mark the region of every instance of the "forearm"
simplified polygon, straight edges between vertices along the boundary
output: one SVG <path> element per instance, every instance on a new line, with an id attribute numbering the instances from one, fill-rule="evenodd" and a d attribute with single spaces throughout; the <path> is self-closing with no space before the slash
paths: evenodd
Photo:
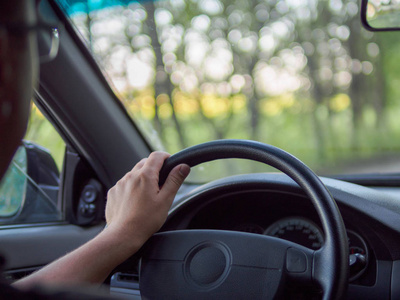
<path id="1" fill-rule="evenodd" d="M 92 240 L 77 249 L 38 271 L 14 283 L 17 288 L 27 288 L 33 285 L 64 285 L 101 284 L 107 277 L 114 268 L 128 258 L 140 248 L 144 242 L 138 238 L 130 237 L 131 243 L 122 242 L 121 239 L 126 238 L 122 234 L 106 229 Z"/>

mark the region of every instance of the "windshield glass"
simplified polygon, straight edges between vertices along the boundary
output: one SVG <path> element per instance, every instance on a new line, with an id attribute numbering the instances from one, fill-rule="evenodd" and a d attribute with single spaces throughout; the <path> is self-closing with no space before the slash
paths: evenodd
<path id="1" fill-rule="evenodd" d="M 186 147 L 211 140 L 231 138 L 255 140 L 282 148 L 299 158 L 319 174 L 374 173 L 399 173 L 400 127 L 399 113 L 400 73 L 400 41 L 397 33 L 384 33 L 374 34 L 363 29 L 360 21 L 358 1 L 326 0 L 169 0 L 134 2 L 126 1 L 58 0 L 75 26 L 133 119 L 154 147 L 174 153 Z M 246 162 L 228 163 L 213 169 L 216 176 L 267 170 L 262 166 Z"/>

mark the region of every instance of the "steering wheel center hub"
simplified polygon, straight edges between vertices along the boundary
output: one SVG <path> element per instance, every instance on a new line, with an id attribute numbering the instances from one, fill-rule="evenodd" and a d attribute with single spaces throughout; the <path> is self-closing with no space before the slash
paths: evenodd
<path id="1" fill-rule="evenodd" d="M 231 265 L 231 254 L 228 248 L 224 244 L 217 242 L 206 242 L 197 245 L 189 252 L 185 259 L 184 265 L 185 277 L 189 284 L 195 285 L 198 288 L 209 290 L 216 288 L 223 282 L 229 273 Z"/>

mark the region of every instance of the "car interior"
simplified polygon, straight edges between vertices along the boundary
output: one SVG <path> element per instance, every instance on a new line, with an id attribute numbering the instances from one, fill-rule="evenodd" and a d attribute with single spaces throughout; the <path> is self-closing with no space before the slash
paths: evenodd
<path id="1" fill-rule="evenodd" d="M 302 5 L 316 6 L 319 1 L 334 11 L 335 5 L 341 5 L 335 17 L 341 16 L 341 9 L 356 6 L 353 23 L 369 40 L 383 33 L 397 47 L 394 37 L 400 25 L 395 23 L 400 9 L 400 2 L 371 0 L 356 1 L 326 0 L 314 1 L 264 0 L 257 1 L 183 0 L 134 1 L 41 0 L 40 11 L 43 22 L 57 28 L 58 52 L 53 61 L 41 63 L 39 87 L 35 90 L 28 133 L 0 186 L 0 251 L 6 258 L 5 276 L 10 280 L 18 280 L 71 251 L 97 235 L 105 226 L 104 210 L 108 190 L 139 161 L 157 149 L 173 152 L 160 173 L 160 186 L 173 167 L 181 163 L 190 164 L 193 173 L 178 192 L 164 226 L 135 255 L 115 269 L 103 285 L 113 295 L 137 299 L 378 299 L 400 299 L 400 201 L 400 165 L 397 170 L 400 146 L 389 146 L 391 160 L 377 160 L 369 170 L 368 159 L 375 156 L 361 147 L 353 149 L 352 156 L 340 162 L 331 160 L 320 168 L 308 161 L 319 152 L 301 148 L 299 152 L 288 154 L 296 142 L 296 133 L 285 132 L 285 125 L 271 125 L 272 131 L 282 130 L 279 137 L 283 144 L 234 134 L 240 126 L 231 128 L 231 134 L 210 138 L 200 131 L 182 129 L 187 136 L 186 147 L 175 146 L 180 135 L 170 130 L 181 121 L 196 123 L 196 116 L 183 117 L 168 110 L 168 121 L 157 123 L 153 113 L 151 120 L 144 121 L 131 112 L 128 92 L 118 87 L 118 76 L 110 71 L 112 62 L 103 59 L 101 47 L 107 48 L 111 42 L 100 38 L 93 45 L 101 50 L 93 50 L 88 45 L 88 33 L 81 29 L 85 24 L 101 33 L 100 17 L 110 17 L 116 11 L 127 17 L 126 9 L 130 9 L 128 21 L 139 17 L 146 7 L 147 18 L 157 26 L 171 22 L 166 11 L 169 6 L 177 8 L 187 2 L 188 11 L 181 11 L 181 18 L 190 12 L 189 7 L 204 4 L 203 18 L 186 22 L 193 25 L 214 18 L 221 21 L 231 6 L 259 11 L 258 18 L 262 18 L 261 3 L 271 8 L 263 24 L 275 18 L 281 20 L 290 11 L 302 11 Z M 160 37 L 158 41 L 149 42 L 155 49 L 151 61 L 156 67 L 164 58 L 165 74 L 170 74 L 170 84 L 178 86 L 168 69 L 167 56 L 157 57 L 157 51 L 167 51 L 168 43 Z M 352 97 L 349 83 L 333 91 L 332 102 L 341 105 Z M 235 66 L 230 72 L 232 89 L 235 83 L 245 86 L 246 76 L 239 77 L 240 67 Z M 36 118 L 50 123 L 52 133 L 40 131 L 33 122 Z M 235 170 L 237 162 L 233 159 L 252 160 L 256 166 Z M 48 138 L 46 146 L 32 138 L 35 131 Z M 60 139 L 62 152 L 58 157 L 49 150 Z M 133 72 L 142 72 L 137 80 L 147 76 L 145 70 L 132 63 Z M 380 76 L 377 72 L 368 72 L 369 63 L 360 63 L 368 76 Z M 221 120 L 208 116 L 205 108 L 202 117 L 218 125 Z M 165 104 L 155 88 L 152 102 Z M 155 70 L 149 82 L 156 87 L 159 73 Z M 133 98 L 148 99 L 137 91 L 141 88 L 134 86 Z M 164 126 L 164 138 L 158 138 L 157 125 Z M 303 47 L 305 52 L 310 43 L 304 42 L 286 47 Z M 219 81 L 205 75 L 198 76 L 207 83 Z M 331 156 L 328 146 L 321 159 L 328 161 Z M 395 48 L 382 48 L 381 53 L 397 53 Z M 353 161 L 357 161 L 359 169 L 348 171 Z M 39 36 L 39 44 L 49 43 L 45 36 Z M 371 40 L 368 47 L 372 53 L 377 42 Z M 296 154 L 310 152 L 305 161 Z M 320 109 L 317 118 L 331 114 Z M 294 71 L 301 75 L 306 69 L 305 65 Z M 248 64 L 257 65 L 247 56 L 243 56 Z M 235 100 L 247 94 L 238 90 Z M 352 43 L 351 35 L 341 42 Z M 377 19 L 373 14 L 372 9 L 379 11 Z M 133 21 L 129 30 L 137 30 Z M 271 94 L 271 99 L 285 99 Z M 331 143 L 341 143 L 341 136 Z M 340 39 L 329 39 L 332 45 Z M 354 76 L 350 84 L 358 84 Z M 144 61 L 149 58 L 138 52 Z M 397 94 L 388 88 L 394 99 Z M 170 90 L 171 97 L 179 92 Z M 387 137 L 391 141 L 400 135 Z M 395 104 L 389 107 L 396 113 Z M 174 47 L 178 58 L 179 47 Z M 293 77 L 280 77 L 284 81 Z M 399 63 L 391 60 L 388 65 Z M 254 94 L 262 93 L 255 88 Z"/>

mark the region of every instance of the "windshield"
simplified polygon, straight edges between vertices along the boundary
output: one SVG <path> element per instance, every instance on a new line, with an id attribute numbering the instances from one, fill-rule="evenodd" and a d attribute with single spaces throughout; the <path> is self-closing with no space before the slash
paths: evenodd
<path id="1" fill-rule="evenodd" d="M 126 1 L 58 0 L 89 48 L 131 116 L 155 149 L 161 149 L 174 153 L 186 147 L 215 139 L 251 139 L 279 147 L 296 156 L 320 174 L 371 173 L 395 173 L 400 171 L 399 153 L 400 145 L 399 95 L 400 91 L 400 45 L 397 33 L 384 33 L 374 34 L 363 29 L 360 21 L 358 1 L 326 0 L 169 0 L 134 2 Z M 226 164 L 219 168 L 213 168 L 218 176 L 267 170 L 263 167 L 246 161 Z"/>

